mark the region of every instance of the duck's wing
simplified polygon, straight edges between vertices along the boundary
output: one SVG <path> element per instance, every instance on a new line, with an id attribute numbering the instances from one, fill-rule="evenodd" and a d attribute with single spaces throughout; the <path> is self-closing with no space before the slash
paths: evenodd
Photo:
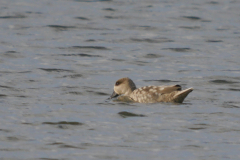
<path id="1" fill-rule="evenodd" d="M 175 91 L 179 91 L 181 90 L 181 86 L 179 85 L 173 85 L 171 86 L 147 86 L 136 89 L 131 93 L 130 98 L 134 100 L 135 101 L 143 103 L 153 103 L 158 102 L 159 97 L 163 96 L 161 95 L 166 95 Z"/>
<path id="2" fill-rule="evenodd" d="M 179 85 L 172 85 L 170 86 L 157 86 L 158 93 L 165 94 L 170 93 L 176 91 L 181 91 L 181 86 Z"/>
<path id="3" fill-rule="evenodd" d="M 159 95 L 166 94 L 176 91 L 181 91 L 181 86 L 179 85 L 173 85 L 169 86 L 147 86 L 139 88 L 133 91 L 134 94 L 138 95 L 138 94 L 142 95 L 149 94 L 154 94 Z"/>

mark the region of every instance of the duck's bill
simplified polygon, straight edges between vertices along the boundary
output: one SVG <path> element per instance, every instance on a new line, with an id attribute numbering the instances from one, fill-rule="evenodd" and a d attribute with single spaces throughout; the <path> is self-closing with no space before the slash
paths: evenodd
<path id="1" fill-rule="evenodd" d="M 119 96 L 114 90 L 112 94 L 110 97 L 110 99 L 114 98 Z"/>

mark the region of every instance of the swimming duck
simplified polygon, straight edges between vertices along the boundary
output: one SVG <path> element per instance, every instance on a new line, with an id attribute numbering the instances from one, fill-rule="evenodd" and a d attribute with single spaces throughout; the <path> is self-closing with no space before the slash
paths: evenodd
<path id="1" fill-rule="evenodd" d="M 143 103 L 150 103 L 165 102 L 169 102 L 182 103 L 189 93 L 193 91 L 193 88 L 189 88 L 184 90 L 182 90 L 180 85 L 160 86 L 147 86 L 139 88 L 136 88 L 136 86 L 132 80 L 130 78 L 126 77 L 127 78 L 122 78 L 116 81 L 115 85 L 114 86 L 114 90 L 110 98 L 118 97 L 119 95 L 123 95 L 128 97 L 132 100 L 136 102 Z"/>

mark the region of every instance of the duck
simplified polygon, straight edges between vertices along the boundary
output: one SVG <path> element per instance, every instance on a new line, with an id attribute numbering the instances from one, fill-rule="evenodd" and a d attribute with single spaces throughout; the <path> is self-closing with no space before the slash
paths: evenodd
<path id="1" fill-rule="evenodd" d="M 137 88 L 135 84 L 130 78 L 126 77 L 118 80 L 115 83 L 113 92 L 109 99 L 115 98 L 122 95 L 127 97 L 131 100 L 135 102 L 142 103 L 152 103 L 165 102 L 182 103 L 189 93 L 193 91 L 193 88 L 189 88 L 184 90 L 183 91 L 181 86 L 177 84 L 178 85 L 160 86 L 146 86 L 139 88 Z"/>

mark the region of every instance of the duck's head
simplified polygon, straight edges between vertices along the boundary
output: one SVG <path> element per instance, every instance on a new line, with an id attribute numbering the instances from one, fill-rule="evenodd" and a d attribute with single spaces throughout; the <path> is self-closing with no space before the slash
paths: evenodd
<path id="1" fill-rule="evenodd" d="M 122 78 L 116 81 L 115 85 L 114 86 L 114 90 L 110 98 L 112 98 L 116 97 L 120 95 L 124 95 L 129 96 L 133 91 L 134 89 L 135 91 L 136 87 L 134 83 L 130 78 L 126 77 L 127 78 Z"/>

